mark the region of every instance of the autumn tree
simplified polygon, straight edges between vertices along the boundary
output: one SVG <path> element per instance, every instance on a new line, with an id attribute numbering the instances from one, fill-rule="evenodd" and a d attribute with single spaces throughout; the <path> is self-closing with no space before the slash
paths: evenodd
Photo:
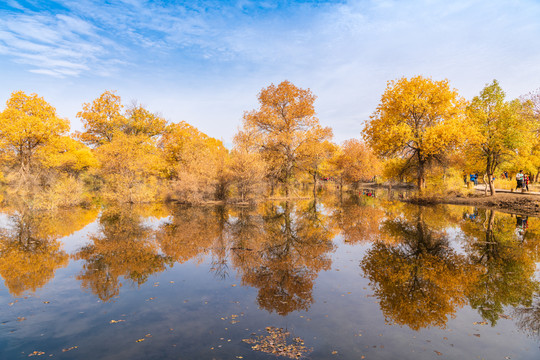
<path id="1" fill-rule="evenodd" d="M 106 91 L 91 103 L 84 103 L 82 111 L 77 113 L 77 117 L 82 121 L 85 130 L 80 136 L 81 140 L 87 144 L 93 146 L 98 146 L 111 141 L 115 132 L 119 129 L 126 120 L 122 113 L 123 106 L 121 103 L 121 98 L 113 92 Z"/>
<path id="2" fill-rule="evenodd" d="M 362 181 L 369 181 L 381 172 L 381 164 L 379 160 L 365 143 L 357 139 L 346 140 L 341 146 L 340 149 L 332 160 L 333 167 L 334 167 L 333 171 L 346 182 L 355 185 Z"/>
<path id="3" fill-rule="evenodd" d="M 491 84 L 485 86 L 479 95 L 473 98 L 468 108 L 468 116 L 470 120 L 472 133 L 469 140 L 469 145 L 467 149 L 467 155 L 484 163 L 485 171 L 489 184 L 491 196 L 495 191 L 493 176 L 501 163 L 517 155 L 520 149 L 528 154 L 530 150 L 522 149 L 532 144 L 532 125 L 530 117 L 523 115 L 528 110 L 523 107 L 529 105 L 518 100 L 505 101 L 505 93 L 495 79 Z"/>
<path id="4" fill-rule="evenodd" d="M 164 164 L 154 141 L 142 135 L 131 136 L 120 133 L 115 135 L 112 141 L 101 146 L 96 151 L 96 156 L 100 163 L 99 172 L 105 183 L 103 191 L 105 198 L 117 202 L 142 202 L 154 200 L 157 195 L 157 183 L 159 178 L 163 173 Z"/>
<path id="5" fill-rule="evenodd" d="M 17 91 L 12 93 L 6 104 L 6 108 L 0 114 L 0 145 L 6 161 L 11 164 L 15 165 L 21 170 L 25 172 L 29 171 L 37 165 L 37 154 L 40 149 L 50 144 L 59 137 L 66 134 L 69 129 L 69 121 L 58 117 L 56 109 L 36 94 L 27 95 L 22 91 Z"/>
<path id="6" fill-rule="evenodd" d="M 540 88 L 520 97 L 520 100 L 524 106 L 524 108 L 528 110 L 524 115 L 529 117 L 529 119 L 533 124 L 531 129 L 534 135 L 532 139 L 532 148 L 527 160 L 529 161 L 536 172 L 536 176 L 535 181 L 538 181 L 540 176 L 540 106 Z"/>
<path id="7" fill-rule="evenodd" d="M 410 79 L 404 78 L 394 81 L 389 81 L 380 103 L 368 122 L 363 133 L 365 139 L 376 154 L 384 158 L 399 158 L 404 160 L 400 172 L 411 169 L 415 169 L 418 188 L 422 190 L 425 186 L 426 171 L 434 161 L 442 162 L 446 152 L 461 140 L 464 129 L 463 117 L 465 102 L 458 94 L 456 90 L 451 89 L 447 80 L 437 81 L 419 76 Z"/>
<path id="8" fill-rule="evenodd" d="M 228 156 L 228 151 L 220 140 L 208 136 L 186 122 L 181 122 L 168 125 L 158 145 L 162 152 L 166 165 L 168 178 L 171 182 L 174 197 L 181 201 L 198 202 L 215 195 L 223 184 L 219 176 L 226 176 L 223 172 L 226 165 L 224 158 Z"/>
<path id="9" fill-rule="evenodd" d="M 301 157 L 305 160 L 318 155 L 307 148 L 313 143 L 328 140 L 333 136 L 330 128 L 321 126 L 315 114 L 314 103 L 315 97 L 309 89 L 305 90 L 297 87 L 288 81 L 283 81 L 277 87 L 273 84 L 266 88 L 262 89 L 258 96 L 260 105 L 259 109 L 246 112 L 243 117 L 243 125 L 238 135 L 239 139 L 252 142 L 252 147 L 263 156 L 269 167 L 272 176 L 284 184 L 286 196 L 289 196 L 291 181 L 299 167 Z"/>
<path id="10" fill-rule="evenodd" d="M 324 171 L 325 167 L 324 165 L 331 159 L 336 150 L 336 146 L 328 140 L 322 141 L 314 140 L 312 141 L 308 141 L 305 145 L 300 148 L 300 152 L 299 161 L 300 165 L 299 167 L 310 175 L 313 181 L 313 194 L 315 198 L 317 195 L 317 183 L 319 178 Z"/>
<path id="11" fill-rule="evenodd" d="M 152 138 L 160 135 L 164 132 L 166 125 L 166 121 L 158 115 L 149 111 L 141 105 L 134 102 L 123 112 L 124 105 L 122 105 L 120 96 L 110 91 L 106 91 L 91 103 L 84 103 L 82 111 L 78 112 L 77 117 L 82 121 L 85 131 L 79 135 L 81 140 L 87 144 L 94 147 L 98 146 L 111 142 L 116 134 L 121 133 L 127 135 L 146 136 Z"/>
<path id="12" fill-rule="evenodd" d="M 263 187 L 263 182 L 266 170 L 266 165 L 261 157 L 259 153 L 253 153 L 240 149 L 234 149 L 231 153 L 231 159 L 229 167 L 231 175 L 231 179 L 242 202 L 251 197 L 261 192 L 261 188 Z"/>

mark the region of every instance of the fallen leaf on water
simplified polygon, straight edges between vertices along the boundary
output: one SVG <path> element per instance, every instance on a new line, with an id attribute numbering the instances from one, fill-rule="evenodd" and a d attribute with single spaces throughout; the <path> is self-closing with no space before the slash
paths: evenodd
<path id="1" fill-rule="evenodd" d="M 150 337 L 153 335 L 149 334 L 146 334 L 145 337 Z"/>
<path id="2" fill-rule="evenodd" d="M 336 350 L 332 351 L 332 355 L 334 355 L 338 354 L 338 351 L 334 351 Z"/>
<path id="3" fill-rule="evenodd" d="M 233 287 L 234 287 L 238 286 L 235 284 L 230 285 Z"/>
<path id="4" fill-rule="evenodd" d="M 79 347 L 77 346 L 73 346 L 68 348 L 62 349 L 62 352 L 65 352 L 70 351 L 74 349 L 76 349 Z"/>
<path id="5" fill-rule="evenodd" d="M 152 297 L 148 299 L 145 301 L 150 301 L 155 299 L 157 297 Z"/>
<path id="6" fill-rule="evenodd" d="M 45 354 L 45 352 L 41 351 L 34 351 L 28 355 L 29 357 L 34 356 L 40 356 Z"/>
<path id="7" fill-rule="evenodd" d="M 110 323 L 111 324 L 122 322 L 125 322 L 125 320 L 111 320 Z"/>
<path id="8" fill-rule="evenodd" d="M 433 351 L 439 356 L 444 355 L 442 353 L 436 350 Z"/>
<path id="9" fill-rule="evenodd" d="M 47 301 L 42 302 L 45 304 L 49 304 L 51 302 Z"/>
<path id="10" fill-rule="evenodd" d="M 18 317 L 17 320 L 19 322 L 26 320 L 26 318 L 24 317 Z"/>
<path id="11" fill-rule="evenodd" d="M 142 342 L 146 340 L 143 338 L 136 340 L 136 342 Z"/>
<path id="12" fill-rule="evenodd" d="M 499 316 L 504 319 L 508 319 L 510 320 L 513 318 L 509 316 L 504 314 L 500 314 Z"/>
<path id="13" fill-rule="evenodd" d="M 479 334 L 472 334 L 477 337 L 481 337 L 481 335 Z"/>
<path id="14" fill-rule="evenodd" d="M 489 323 L 485 321 L 481 321 L 483 322 L 473 322 L 473 325 L 486 325 Z"/>

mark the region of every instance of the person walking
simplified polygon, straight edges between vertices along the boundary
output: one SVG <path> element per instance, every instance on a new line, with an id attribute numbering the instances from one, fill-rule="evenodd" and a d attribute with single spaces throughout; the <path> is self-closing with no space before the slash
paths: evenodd
<path id="1" fill-rule="evenodd" d="M 529 176 L 530 175 L 526 174 L 524 176 L 524 183 L 523 185 L 525 190 L 528 192 L 529 190 L 528 183 L 529 185 Z"/>
<path id="2" fill-rule="evenodd" d="M 519 173 L 516 174 L 516 179 L 517 183 L 516 190 L 520 188 L 523 189 L 523 183 L 524 177 L 523 170 L 520 170 Z"/>

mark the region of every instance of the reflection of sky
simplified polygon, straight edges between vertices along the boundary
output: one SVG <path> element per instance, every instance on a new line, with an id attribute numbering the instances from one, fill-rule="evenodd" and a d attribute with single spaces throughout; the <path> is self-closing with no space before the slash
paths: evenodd
<path id="1" fill-rule="evenodd" d="M 0 228 L 7 228 L 10 223 L 9 216 L 9 215 L 4 213 L 0 213 Z"/>
<path id="2" fill-rule="evenodd" d="M 0 2 L 0 66 L 1 70 L 0 101 L 7 99 L 10 92 L 19 89 L 40 94 L 58 108 L 60 115 L 69 117 L 77 130 L 82 126 L 74 117 L 83 102 L 91 101 L 105 90 L 117 90 L 126 102 L 134 98 L 173 121 L 186 120 L 210 135 L 230 142 L 243 112 L 256 106 L 256 95 L 262 87 L 287 79 L 304 88 L 310 88 L 318 97 L 316 107 L 323 124 L 332 126 L 339 141 L 358 135 L 364 121 L 374 109 L 387 80 L 418 74 L 448 79 L 467 97 L 471 97 L 493 78 L 497 78 L 513 98 L 536 88 L 540 82 L 540 53 L 536 45 L 540 34 L 540 2 L 533 0 L 510 2 L 502 0 L 484 1 L 461 0 L 457 1 L 295 0 L 264 1 L 236 0 L 157 1 L 131 0 L 105 2 L 94 0 L 9 0 Z"/>
<path id="3" fill-rule="evenodd" d="M 314 273 L 313 302 L 307 311 L 294 311 L 283 317 L 258 306 L 259 290 L 268 284 L 245 285 L 242 280 L 242 268 L 229 263 L 230 277 L 216 276 L 212 254 L 174 265 L 161 272 L 152 273 L 144 283 L 137 285 L 120 276 L 123 285 L 112 301 L 104 303 L 90 290 L 82 290 L 80 277 L 85 260 L 70 260 L 69 266 L 56 269 L 55 277 L 35 292 L 15 300 L 0 282 L 0 299 L 13 305 L 0 307 L 0 347 L 7 358 L 25 357 L 34 350 L 44 351 L 48 355 L 59 356 L 66 347 L 77 346 L 69 355 L 78 359 L 114 358 L 146 359 L 151 358 L 236 358 L 256 359 L 268 357 L 254 351 L 241 340 L 262 333 L 267 326 L 285 328 L 293 334 L 305 340 L 306 346 L 314 349 L 309 359 L 329 359 L 336 350 L 342 359 L 372 358 L 403 359 L 432 358 L 440 353 L 451 359 L 474 357 L 490 359 L 500 357 L 536 359 L 539 353 L 537 341 L 517 329 L 515 319 L 500 319 L 494 327 L 477 324 L 483 320 L 478 311 L 467 306 L 456 308 L 456 318 L 449 317 L 446 328 L 429 327 L 415 331 L 406 326 L 397 326 L 385 320 L 372 284 L 359 266 L 371 247 L 370 243 L 344 243 L 340 235 L 333 239 L 337 249 L 328 253 L 332 261 L 331 269 Z M 88 235 L 100 232 L 98 220 L 62 239 L 63 250 L 71 254 L 89 241 Z M 453 250 L 459 248 L 460 229 L 449 226 L 446 230 Z M 170 218 L 146 217 L 143 224 L 156 229 Z M 321 206 L 322 211 L 330 211 L 331 207 Z M 232 323 L 234 313 L 239 323 Z M 124 320 L 113 325 L 110 320 Z M 7 217 L 0 213 L 2 224 Z M 512 314 L 510 306 L 504 314 Z M 17 321 L 17 317 L 25 317 L 25 321 Z M 141 343 L 135 343 L 140 338 L 146 339 Z"/>

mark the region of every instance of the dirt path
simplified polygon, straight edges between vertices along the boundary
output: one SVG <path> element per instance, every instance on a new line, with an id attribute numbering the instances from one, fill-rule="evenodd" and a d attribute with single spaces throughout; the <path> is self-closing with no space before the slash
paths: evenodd
<path id="1" fill-rule="evenodd" d="M 485 196 L 483 194 L 476 194 L 465 197 L 461 197 L 457 196 L 442 198 L 416 199 L 411 199 L 410 202 L 421 203 L 440 203 L 464 205 L 474 206 L 482 208 L 496 208 L 501 211 L 510 213 L 514 213 L 535 216 L 540 216 L 540 194 L 533 194 L 529 193 L 525 194 L 519 193 L 500 192 L 502 193 L 497 193 L 493 196 Z"/>

